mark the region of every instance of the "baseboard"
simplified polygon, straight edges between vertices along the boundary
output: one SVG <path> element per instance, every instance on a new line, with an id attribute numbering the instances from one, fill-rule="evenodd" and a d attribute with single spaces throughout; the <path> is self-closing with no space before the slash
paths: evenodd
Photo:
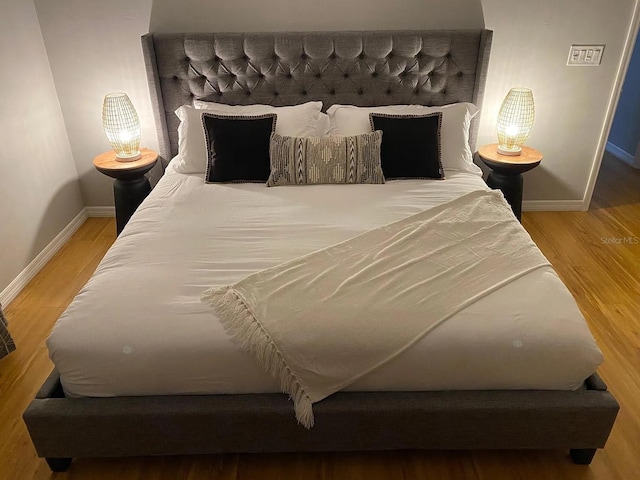
<path id="1" fill-rule="evenodd" d="M 83 209 L 23 270 L 0 294 L 0 302 L 5 306 L 9 304 L 58 251 L 71 237 L 80 227 L 88 217 L 86 209 Z"/>
<path id="2" fill-rule="evenodd" d="M 635 168 L 640 168 L 640 164 L 636 161 L 635 157 L 623 149 L 614 144 L 608 141 L 606 145 L 606 150 L 617 158 Z"/>
<path id="3" fill-rule="evenodd" d="M 582 211 L 583 200 L 538 200 L 540 201 L 523 201 L 523 211 Z"/>
<path id="4" fill-rule="evenodd" d="M 86 207 L 86 212 L 87 210 L 88 217 L 115 217 L 115 206 L 93 206 L 91 207 Z"/>

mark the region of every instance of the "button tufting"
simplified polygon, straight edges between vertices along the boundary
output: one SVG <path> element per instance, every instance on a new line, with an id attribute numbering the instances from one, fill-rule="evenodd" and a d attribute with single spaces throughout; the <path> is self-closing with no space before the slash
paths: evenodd
<path id="1" fill-rule="evenodd" d="M 361 95 L 363 94 L 363 90 L 360 88 L 357 93 L 359 94 L 357 95 Z"/>
<path id="2" fill-rule="evenodd" d="M 251 91 L 246 91 L 245 95 L 246 94 L 248 96 L 252 95 L 251 94 Z"/>
<path id="3" fill-rule="evenodd" d="M 391 94 L 391 92 L 392 94 L 391 89 L 387 89 L 385 93 L 387 94 Z"/>
<path id="4" fill-rule="evenodd" d="M 462 77 L 463 76 L 463 72 L 458 72 L 457 75 L 458 77 Z"/>
<path id="5" fill-rule="evenodd" d="M 447 53 L 445 56 L 448 58 L 450 58 L 452 56 L 451 53 Z"/>
<path id="6" fill-rule="evenodd" d="M 373 78 L 377 77 L 377 72 L 373 72 L 372 75 L 372 77 L 375 77 Z"/>
<path id="7" fill-rule="evenodd" d="M 317 78 L 321 78 L 321 74 L 320 73 L 316 73 L 315 76 Z"/>
<path id="8" fill-rule="evenodd" d="M 174 75 L 173 78 L 173 80 L 179 80 L 179 77 L 176 75 Z"/>
<path id="9" fill-rule="evenodd" d="M 189 62 L 190 60 L 190 58 L 189 57 L 185 57 L 185 61 Z"/>
<path id="10" fill-rule="evenodd" d="M 393 58 L 394 56 L 394 52 L 392 51 L 386 56 L 389 58 Z"/>
<path id="11" fill-rule="evenodd" d="M 301 93 L 303 94 L 301 95 L 307 95 L 307 91 L 305 90 L 304 89 Z"/>
<path id="12" fill-rule="evenodd" d="M 330 92 L 331 95 L 335 95 L 335 91 L 333 88 Z"/>
<path id="13" fill-rule="evenodd" d="M 262 73 L 260 73 L 259 76 L 259 78 L 265 78 L 265 75 Z"/>
<path id="14" fill-rule="evenodd" d="M 307 57 L 307 56 L 304 52 L 301 56 L 302 59 L 306 59 Z"/>
<path id="15" fill-rule="evenodd" d="M 289 73 L 285 76 L 288 78 L 292 78 L 292 74 L 290 73 Z"/>
<path id="16" fill-rule="evenodd" d="M 246 54 L 244 55 L 243 56 L 243 60 L 248 61 L 249 59 L 249 58 Z"/>
<path id="17" fill-rule="evenodd" d="M 344 78 L 348 78 L 349 76 L 349 74 L 348 73 L 344 73 L 343 76 Z"/>
<path id="18" fill-rule="evenodd" d="M 335 52 L 332 52 L 329 57 L 331 59 L 335 59 L 336 57 L 336 56 Z"/>
<path id="19" fill-rule="evenodd" d="M 279 92 L 275 91 L 277 92 L 274 92 L 274 96 L 279 96 Z"/>
<path id="20" fill-rule="evenodd" d="M 365 54 L 364 53 L 360 53 L 358 56 L 359 59 L 363 59 L 365 58 Z"/>

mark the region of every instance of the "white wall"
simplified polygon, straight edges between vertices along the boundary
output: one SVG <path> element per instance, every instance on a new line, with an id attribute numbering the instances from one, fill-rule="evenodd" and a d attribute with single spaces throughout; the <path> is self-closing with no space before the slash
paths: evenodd
<path id="1" fill-rule="evenodd" d="M 403 0 L 394 2 L 383 0 L 280 0 L 276 2 L 253 0 L 236 0 L 229 2 L 202 0 L 115 0 L 107 2 L 96 0 L 35 0 L 86 205 L 113 205 L 110 180 L 94 171 L 91 162 L 93 156 L 109 148 L 101 128 L 99 114 L 102 96 L 109 91 L 123 90 L 129 93 L 140 115 L 143 127 L 143 143 L 155 149 L 157 141 L 140 47 L 139 37 L 148 30 L 157 32 L 186 31 L 249 31 L 444 28 L 478 28 L 484 26 L 494 31 L 494 43 L 478 144 L 495 142 L 495 118 L 503 97 L 512 86 L 527 86 L 533 88 L 537 104 L 537 119 L 529 143 L 543 152 L 546 157 L 540 167 L 526 174 L 525 199 L 579 202 L 584 196 L 590 171 L 597 159 L 598 143 L 631 15 L 634 0 L 533 0 L 526 2 L 506 0 Z M 602 66 L 595 68 L 566 67 L 566 59 L 570 43 L 607 43 Z"/>
<path id="2" fill-rule="evenodd" d="M 357 0 L 282 0 L 276 3 L 257 0 L 241 0 L 229 2 L 196 0 L 65 0 L 35 0 L 36 7 L 71 144 L 85 204 L 89 206 L 114 205 L 110 179 L 99 174 L 92 166 L 93 157 L 109 148 L 100 123 L 100 110 L 103 95 L 112 91 L 124 91 L 128 93 L 138 112 L 142 125 L 142 144 L 157 149 L 157 141 L 139 38 L 148 31 L 248 31 L 435 28 L 481 28 L 483 24 L 480 0 L 405 0 L 399 9 L 396 2 Z"/>
<path id="3" fill-rule="evenodd" d="M 150 21 L 150 30 L 159 32 L 186 31 L 244 31 L 373 29 L 430 28 L 488 28 L 494 30 L 494 40 L 478 145 L 495 142 L 495 121 L 501 101 L 512 86 L 527 86 L 533 89 L 537 105 L 537 121 L 528 143 L 542 151 L 546 156 L 540 168 L 526 174 L 525 199 L 543 201 L 572 201 L 576 204 L 583 200 L 591 170 L 595 162 L 602 130 L 633 7 L 635 0 L 532 0 L 527 2 L 508 0 L 455 0 L 354 1 L 334 0 L 324 2 L 287 0 L 264 2 L 257 0 L 239 0 L 230 2 L 155 0 Z M 596 68 L 566 67 L 569 46 L 573 43 L 603 43 L 607 45 L 602 65 Z"/>
<path id="4" fill-rule="evenodd" d="M 34 258 L 83 208 L 73 159 L 45 50 L 33 1 L 29 0 L 2 0 L 0 7 L 0 115 L 0 133 L 2 140 L 0 151 L 0 291 L 4 290 L 13 280 Z"/>
<path id="5" fill-rule="evenodd" d="M 113 91 L 127 91 L 141 117 L 143 145 L 158 148 L 139 37 L 148 31 L 245 31 L 458 28 L 488 28 L 495 31 L 479 144 L 495 141 L 495 118 L 502 98 L 513 85 L 533 88 L 537 104 L 537 121 L 528 143 L 546 154 L 541 166 L 526 175 L 525 200 L 580 201 L 585 195 L 590 170 L 598 163 L 598 146 L 632 14 L 635 0 L 532 0 L 524 3 L 510 0 L 368 0 L 301 0 L 212 2 L 204 0 L 34 0 L 3 0 L 0 12 L 0 126 L 4 142 L 0 154 L 0 291 L 61 231 L 84 206 L 113 205 L 112 181 L 94 170 L 91 159 L 109 147 L 101 127 L 100 112 L 103 95 Z M 565 61 L 570 43 L 606 43 L 603 65 L 597 68 L 568 68 Z"/>
<path id="6" fill-rule="evenodd" d="M 149 31 L 158 32 L 264 31 L 288 31 L 356 30 L 448 28 L 483 28 L 481 1 L 477 0 L 287 0 L 270 1 L 256 0 L 212 1 L 208 0 L 154 0 Z"/>
<path id="7" fill-rule="evenodd" d="M 110 92 L 123 91 L 128 94 L 137 110 L 142 126 L 142 146 L 157 149 L 157 141 L 141 46 L 140 37 L 148 31 L 152 0 L 35 0 L 37 12 L 71 145 L 84 201 L 87 206 L 102 206 L 113 205 L 112 180 L 96 171 L 91 163 L 94 157 L 110 148 L 101 125 L 101 109 L 104 95 Z"/>
<path id="8" fill-rule="evenodd" d="M 494 31 L 494 39 L 479 139 L 479 144 L 495 142 L 494 124 L 501 101 L 512 86 L 526 86 L 533 89 L 536 103 L 536 121 L 528 143 L 542 152 L 545 157 L 541 166 L 525 175 L 525 200 L 582 200 L 585 193 L 591 168 L 597 160 L 599 140 L 633 11 L 635 0 L 531 0 L 526 2 L 509 0 L 482 0 L 486 27 Z M 607 45 L 601 67 L 566 67 L 569 48 L 572 43 L 581 44 L 602 43 Z"/>

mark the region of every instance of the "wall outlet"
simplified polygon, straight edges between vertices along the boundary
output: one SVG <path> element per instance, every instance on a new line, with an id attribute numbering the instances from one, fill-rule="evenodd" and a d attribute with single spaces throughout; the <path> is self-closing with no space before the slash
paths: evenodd
<path id="1" fill-rule="evenodd" d="M 605 45 L 571 45 L 567 65 L 572 66 L 600 66 L 605 47 Z"/>

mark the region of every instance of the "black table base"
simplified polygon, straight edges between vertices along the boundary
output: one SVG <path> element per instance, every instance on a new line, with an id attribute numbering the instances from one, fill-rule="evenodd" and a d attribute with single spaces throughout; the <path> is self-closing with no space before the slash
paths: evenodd
<path id="1" fill-rule="evenodd" d="M 489 173 L 486 183 L 491 189 L 498 189 L 502 191 L 507 201 L 510 205 L 515 215 L 519 221 L 521 220 L 523 185 L 523 178 L 522 174 L 515 172 L 504 173 L 497 171 L 493 171 Z"/>
<path id="2" fill-rule="evenodd" d="M 146 177 L 143 176 L 138 178 L 127 180 L 116 179 L 114 182 L 114 194 L 116 215 L 117 233 L 119 235 L 131 217 L 138 207 L 151 191 L 150 183 Z"/>

